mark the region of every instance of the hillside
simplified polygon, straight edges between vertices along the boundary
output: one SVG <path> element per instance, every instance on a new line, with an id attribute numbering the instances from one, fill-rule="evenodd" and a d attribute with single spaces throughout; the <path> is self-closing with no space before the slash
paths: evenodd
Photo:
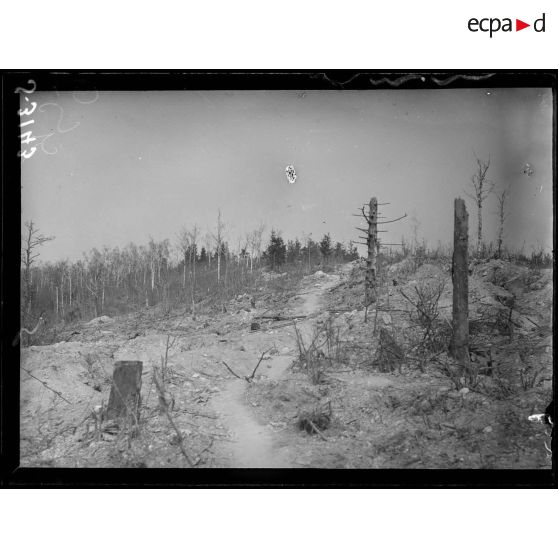
<path id="1" fill-rule="evenodd" d="M 165 309 L 159 306 L 126 316 L 97 318 L 57 333 L 57 343 L 22 348 L 21 395 L 21 463 L 26 466 L 69 467 L 187 467 L 191 461 L 196 467 L 351 468 L 514 468 L 550 468 L 545 428 L 526 420 L 530 414 L 542 412 L 552 397 L 552 270 L 534 270 L 498 260 L 473 262 L 470 279 L 470 321 L 473 380 L 462 376 L 447 355 L 451 326 L 452 289 L 449 265 L 443 261 L 417 261 L 410 258 L 385 267 L 378 306 L 363 310 L 363 263 L 353 262 L 297 279 L 281 273 L 264 273 L 255 291 L 230 300 L 223 308 L 201 307 L 193 318 L 188 307 Z M 114 361 L 135 360 L 143 361 L 142 408 L 138 428 L 133 432 L 106 422 L 96 429 L 92 409 L 108 401 Z M 168 413 L 162 411 L 152 374 L 165 370 Z"/>

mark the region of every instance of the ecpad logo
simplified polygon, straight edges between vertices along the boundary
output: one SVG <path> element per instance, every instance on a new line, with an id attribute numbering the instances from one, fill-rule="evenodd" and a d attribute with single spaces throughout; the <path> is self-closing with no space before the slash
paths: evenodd
<path id="1" fill-rule="evenodd" d="M 472 32 L 488 32 L 491 39 L 493 34 L 499 31 L 506 32 L 513 32 L 512 19 L 510 18 L 484 18 L 480 19 L 472 18 L 468 22 L 468 29 Z M 541 17 L 535 20 L 533 24 L 533 28 L 535 32 L 545 32 L 545 13 L 543 13 Z M 532 25 L 519 19 L 515 19 L 515 32 L 520 31 L 528 27 Z"/>

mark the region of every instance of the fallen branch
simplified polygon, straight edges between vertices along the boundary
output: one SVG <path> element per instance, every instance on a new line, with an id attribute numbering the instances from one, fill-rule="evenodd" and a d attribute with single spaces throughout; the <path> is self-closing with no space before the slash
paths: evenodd
<path id="1" fill-rule="evenodd" d="M 82 333 L 78 331 L 75 331 L 71 333 L 64 339 L 64 342 L 68 342 L 74 335 L 79 335 Z"/>
<path id="2" fill-rule="evenodd" d="M 209 450 L 212 446 L 214 442 L 214 438 L 213 437 L 208 445 L 208 446 L 201 450 L 194 464 L 196 467 L 201 461 L 201 457 L 203 453 Z"/>
<path id="3" fill-rule="evenodd" d="M 503 285 L 507 285 L 507 284 L 512 282 L 520 278 L 520 275 L 517 275 L 508 280 L 503 282 Z"/>
<path id="4" fill-rule="evenodd" d="M 256 317 L 253 319 L 258 320 L 263 320 L 284 321 L 288 321 L 296 319 L 303 319 L 308 317 L 307 315 L 287 316 L 277 315 L 274 315 L 270 316 L 264 316 Z"/>
<path id="5" fill-rule="evenodd" d="M 522 317 L 530 322 L 538 328 L 541 328 L 541 326 L 537 323 L 531 319 L 527 316 L 525 315 L 521 315 Z"/>
<path id="6" fill-rule="evenodd" d="M 201 374 L 207 377 L 214 379 L 216 376 L 203 371 L 198 369 L 194 369 L 194 372 L 200 374 Z M 187 375 L 183 374 L 181 375 L 185 376 Z"/>
<path id="7" fill-rule="evenodd" d="M 180 450 L 190 467 L 194 467 L 197 463 L 192 462 L 185 449 L 182 435 L 172 419 L 170 414 L 166 408 L 165 412 L 170 423 L 173 428 L 174 429 L 178 439 Z"/>
<path id="8" fill-rule="evenodd" d="M 182 410 L 179 412 L 181 412 L 193 415 L 211 419 L 215 420 L 219 418 L 215 415 L 211 415 L 197 412 L 186 410 Z"/>
<path id="9" fill-rule="evenodd" d="M 329 440 L 325 436 L 309 418 L 308 421 L 308 422 L 315 432 L 325 441 Z"/>
<path id="10" fill-rule="evenodd" d="M 54 393 L 63 400 L 69 404 L 73 404 L 65 398 L 61 393 L 61 392 L 57 391 L 52 388 L 45 382 L 36 377 L 28 370 L 23 367 L 20 368 L 25 371 L 31 377 L 39 382 L 46 388 Z"/>
<path id="11" fill-rule="evenodd" d="M 240 376 L 234 372 L 228 364 L 224 361 L 222 361 L 223 365 L 237 378 L 239 379 L 243 379 L 249 383 L 251 383 L 255 376 L 255 374 L 259 366 L 265 355 L 270 349 L 266 349 L 261 355 L 259 360 L 252 372 L 253 373 L 249 376 L 243 376 L 245 377 Z"/>
<path id="12" fill-rule="evenodd" d="M 169 422 L 176 433 L 179 444 L 180 450 L 190 467 L 193 467 L 197 464 L 192 461 L 187 452 L 184 446 L 184 442 L 183 437 L 180 431 L 177 427 L 168 409 L 168 407 L 165 403 L 162 408 Z M 161 384 L 157 374 L 153 374 L 153 378 L 160 398 L 161 398 L 166 402 L 164 389 Z"/>
<path id="13" fill-rule="evenodd" d="M 253 380 L 253 379 L 258 368 L 265 355 L 270 349 L 266 349 L 262 354 L 250 377 L 246 377 L 246 379 L 250 381 Z"/>
<path id="14" fill-rule="evenodd" d="M 285 323 L 280 323 L 276 325 L 269 326 L 268 329 L 277 329 L 289 326 L 293 324 L 289 322 L 283 322 Z"/>
<path id="15" fill-rule="evenodd" d="M 222 363 L 235 377 L 239 379 L 243 379 L 243 378 L 235 373 L 229 366 L 225 361 L 222 361 Z"/>

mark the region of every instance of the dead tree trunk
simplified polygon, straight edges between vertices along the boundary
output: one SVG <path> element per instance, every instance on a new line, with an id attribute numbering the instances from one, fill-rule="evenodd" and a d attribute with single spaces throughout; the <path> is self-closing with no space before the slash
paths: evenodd
<path id="1" fill-rule="evenodd" d="M 368 252 L 367 263 L 367 267 L 365 281 L 365 304 L 366 308 L 376 301 L 376 288 L 377 284 L 376 271 L 377 243 L 377 198 L 373 197 L 370 201 L 369 206 L 369 213 L 367 219 L 368 224 L 367 243 Z"/>
<path id="2" fill-rule="evenodd" d="M 452 270 L 453 292 L 453 333 L 451 349 L 453 356 L 466 370 L 469 362 L 469 338 L 468 315 L 468 214 L 463 199 L 457 198 L 454 205 L 454 245 Z"/>
<path id="3" fill-rule="evenodd" d="M 483 249 L 482 232 L 482 202 L 478 202 L 477 205 L 477 244 L 476 251 L 477 259 L 481 257 Z"/>
<path id="4" fill-rule="evenodd" d="M 141 398 L 142 370 L 143 365 L 142 361 L 117 361 L 114 366 L 113 381 L 106 413 L 106 418 L 110 420 L 120 418 L 131 418 L 134 422 L 139 420 Z"/>
<path id="5" fill-rule="evenodd" d="M 370 198 L 368 214 L 365 211 L 365 206 L 360 207 L 360 211 L 368 226 L 367 230 L 356 226 L 357 230 L 367 235 L 358 238 L 366 241 L 367 249 L 367 261 L 365 280 L 365 310 L 364 321 L 367 322 L 367 315 L 369 306 L 377 302 L 378 298 L 378 257 L 381 246 L 378 236 L 378 232 L 388 232 L 384 230 L 378 231 L 378 203 L 376 197 Z M 380 224 L 392 223 L 401 220 L 407 216 L 406 212 L 404 215 L 395 219 L 380 221 Z M 379 204 L 383 206 L 389 204 Z M 359 244 L 364 244 L 364 242 L 359 242 Z M 361 215 L 352 215 L 359 217 Z"/>
<path id="6" fill-rule="evenodd" d="M 497 250 L 497 256 L 499 260 L 502 256 L 502 250 L 504 235 L 504 224 L 507 217 L 506 210 L 506 202 L 507 196 L 509 189 L 509 185 L 508 188 L 503 190 L 500 194 L 497 194 L 498 206 L 498 211 L 499 225 L 498 229 Z"/>

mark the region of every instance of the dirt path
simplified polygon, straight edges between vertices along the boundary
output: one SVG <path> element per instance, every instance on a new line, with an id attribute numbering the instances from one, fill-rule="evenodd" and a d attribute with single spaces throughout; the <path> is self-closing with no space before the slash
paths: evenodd
<path id="1" fill-rule="evenodd" d="M 246 401 L 247 382 L 231 378 L 216 397 L 212 399 L 213 408 L 229 431 L 231 438 L 227 446 L 231 467 L 246 468 L 287 468 L 301 466 L 296 464 L 294 455 L 280 434 L 275 432 L 268 426 L 259 421 Z M 279 381 L 285 377 L 293 360 L 296 344 L 290 328 L 284 328 L 273 331 L 262 331 L 252 334 L 250 341 L 252 357 L 257 360 L 259 354 L 256 348 L 268 345 L 272 336 L 275 346 L 280 345 L 285 352 L 289 350 L 291 356 L 278 355 L 271 357 L 260 373 L 268 379 Z M 339 282 L 341 276 L 332 274 L 321 277 L 310 276 L 310 286 L 305 282 L 299 293 L 293 297 L 295 301 L 288 311 L 294 315 L 304 315 L 308 317 L 298 323 L 302 330 L 308 329 L 323 306 L 322 297 L 325 292 Z"/>

